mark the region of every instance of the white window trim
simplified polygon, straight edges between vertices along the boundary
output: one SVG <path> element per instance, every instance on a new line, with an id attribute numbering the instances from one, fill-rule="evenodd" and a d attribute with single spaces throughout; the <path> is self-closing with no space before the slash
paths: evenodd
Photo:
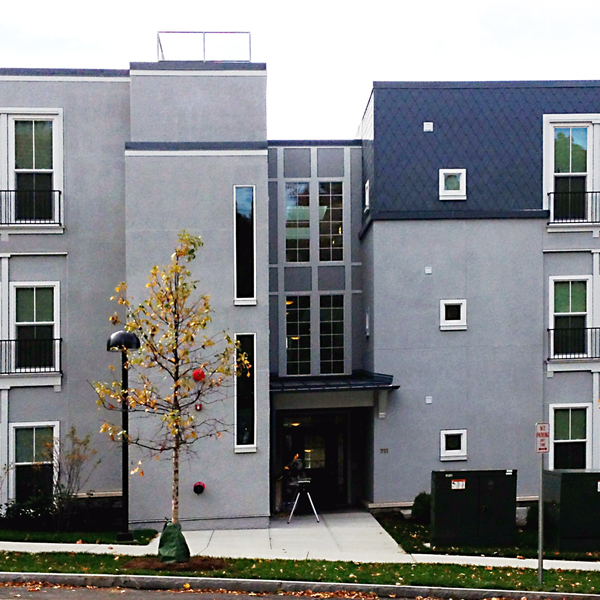
<path id="1" fill-rule="evenodd" d="M 442 299 L 440 302 L 440 330 L 445 331 L 458 331 L 467 329 L 467 299 Z M 445 315 L 445 309 L 446 305 L 460 305 L 461 309 L 461 320 L 446 320 Z"/>
<path id="2" fill-rule="evenodd" d="M 560 403 L 558 404 L 549 404 L 549 411 L 550 435 L 550 445 L 548 470 L 554 470 L 554 430 L 555 410 L 572 408 L 579 409 L 584 408 L 586 411 L 586 462 L 585 470 L 591 468 L 592 462 L 592 403 Z"/>
<path id="3" fill-rule="evenodd" d="M 439 170 L 439 200 L 444 201 L 467 200 L 467 187 L 466 180 L 467 174 L 465 168 L 457 169 L 444 168 Z M 444 186 L 445 182 L 445 175 L 460 175 L 460 190 L 446 190 Z"/>
<path id="4" fill-rule="evenodd" d="M 551 114 L 543 115 L 543 210 L 550 210 L 548 194 L 554 191 L 554 128 L 559 127 L 579 127 L 588 126 L 588 172 L 586 182 L 587 191 L 594 190 L 597 184 L 595 174 L 600 175 L 600 153 L 597 148 L 600 144 L 600 135 L 597 135 L 600 124 L 600 114 L 585 113 L 587 114 L 561 114 L 555 115 Z"/>
<path id="5" fill-rule="evenodd" d="M 10 298 L 9 296 L 10 319 L 10 340 L 17 340 L 16 333 L 17 328 L 16 315 L 16 290 L 19 288 L 34 288 L 38 287 L 53 288 L 54 312 L 54 326 L 53 339 L 57 339 L 61 337 L 60 333 L 61 329 L 60 320 L 60 281 L 22 281 L 17 282 L 10 282 L 9 286 Z M 60 346 L 55 347 L 55 364 L 60 365 Z M 12 368 L 15 373 L 19 372 L 16 368 Z"/>
<path id="6" fill-rule="evenodd" d="M 446 429 L 440 431 L 440 461 L 467 461 L 467 429 Z M 445 437 L 448 435 L 461 435 L 461 448 L 458 450 L 445 450 Z"/>
<path id="7" fill-rule="evenodd" d="M 55 490 L 58 484 L 59 471 L 60 435 L 60 421 L 40 421 L 38 422 L 18 422 L 9 424 L 9 499 L 12 500 L 15 498 L 15 470 L 15 430 L 19 428 L 53 427 L 54 454 L 54 463 L 53 468 L 54 470 L 53 483 Z"/>
<path id="8" fill-rule="evenodd" d="M 257 447 L 258 424 L 257 403 L 257 380 L 258 380 L 256 367 L 257 357 L 257 334 L 254 332 L 236 332 L 234 335 L 234 340 L 237 341 L 238 337 L 244 335 L 252 336 L 254 347 L 254 363 L 252 367 L 254 374 L 254 443 L 252 444 L 239 445 L 237 442 L 237 377 L 234 377 L 234 452 L 239 454 L 244 453 L 257 453 Z"/>
<path id="9" fill-rule="evenodd" d="M 370 180 L 365 181 L 364 192 L 364 213 L 369 212 L 370 208 Z"/>
<path id="10" fill-rule="evenodd" d="M 233 230 L 234 278 L 234 305 L 239 306 L 253 306 L 257 305 L 257 282 L 256 237 L 256 214 L 257 210 L 256 195 L 256 186 L 251 184 L 237 184 L 233 186 Z M 237 254 L 236 247 L 237 233 L 236 218 L 237 214 L 236 203 L 236 192 L 237 188 L 252 188 L 253 192 L 253 255 L 254 259 L 253 264 L 254 294 L 254 298 L 237 298 Z"/>
<path id="11" fill-rule="evenodd" d="M 549 319 L 548 321 L 550 330 L 555 330 L 554 292 L 555 282 L 563 282 L 574 281 L 572 282 L 582 281 L 586 281 L 586 326 L 588 329 L 594 327 L 592 320 L 593 311 L 592 310 L 592 276 L 588 275 L 577 276 L 549 276 Z M 550 349 L 551 354 L 550 358 L 554 358 L 554 350 L 552 346 Z M 587 347 L 590 348 L 589 339 L 588 339 Z"/>

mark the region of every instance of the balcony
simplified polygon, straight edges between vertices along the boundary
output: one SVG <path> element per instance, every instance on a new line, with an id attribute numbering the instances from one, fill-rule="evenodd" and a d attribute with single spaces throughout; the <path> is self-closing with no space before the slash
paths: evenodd
<path id="1" fill-rule="evenodd" d="M 568 329 L 548 329 L 549 354 L 548 355 L 550 360 L 555 360 L 600 359 L 600 328 L 572 328 Z"/>
<path id="2" fill-rule="evenodd" d="M 61 355 L 62 339 L 25 339 L 23 340 L 0 340 L 0 375 L 40 373 L 44 374 L 51 373 L 61 373 Z"/>
<path id="3" fill-rule="evenodd" d="M 62 195 L 60 190 L 0 190 L 0 225 L 49 225 L 62 226 Z"/>

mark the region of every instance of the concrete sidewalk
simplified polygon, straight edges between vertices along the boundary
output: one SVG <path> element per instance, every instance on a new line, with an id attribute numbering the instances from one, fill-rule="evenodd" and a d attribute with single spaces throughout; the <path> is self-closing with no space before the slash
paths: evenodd
<path id="1" fill-rule="evenodd" d="M 217 557 L 303 560 L 308 559 L 337 561 L 402 563 L 457 564 L 492 567 L 537 568 L 537 560 L 533 559 L 425 554 L 406 554 L 369 512 L 348 512 L 319 514 L 321 522 L 317 523 L 313 515 L 296 515 L 288 525 L 286 518 L 272 518 L 268 529 L 186 531 L 185 536 L 192 554 Z M 115 554 L 134 555 L 157 554 L 159 538 L 155 538 L 148 546 L 93 544 L 64 544 L 17 542 L 0 542 L 0 551 L 39 552 L 84 552 L 100 554 Z M 544 569 L 600 571 L 600 562 L 579 561 L 544 560 Z"/>

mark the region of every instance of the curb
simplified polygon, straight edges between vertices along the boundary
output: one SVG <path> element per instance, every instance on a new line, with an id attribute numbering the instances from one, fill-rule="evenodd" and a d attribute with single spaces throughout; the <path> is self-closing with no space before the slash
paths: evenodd
<path id="1" fill-rule="evenodd" d="M 244 592 L 282 594 L 294 592 L 311 591 L 317 593 L 343 591 L 369 593 L 373 593 L 380 597 L 425 598 L 446 598 L 470 600 L 480 600 L 486 598 L 509 598 L 517 600 L 567 600 L 600 599 L 600 595 L 588 594 L 490 589 L 365 584 L 248 579 L 212 578 L 168 576 L 79 574 L 4 572 L 0 572 L 0 583 L 18 583 L 41 582 L 79 587 L 115 587 L 145 590 L 162 590 L 183 589 L 186 583 L 194 590 L 220 590 Z"/>

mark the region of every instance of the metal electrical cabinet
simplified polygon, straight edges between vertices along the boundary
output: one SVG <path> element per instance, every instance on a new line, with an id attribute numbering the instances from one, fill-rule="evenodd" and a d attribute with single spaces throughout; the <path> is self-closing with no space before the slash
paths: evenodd
<path id="1" fill-rule="evenodd" d="M 591 551 L 600 549 L 600 485 L 600 472 L 562 470 L 562 471 L 544 471 L 544 500 L 546 531 L 545 535 L 549 545 L 563 551 Z"/>
<path id="2" fill-rule="evenodd" d="M 514 543 L 516 523 L 516 492 L 517 470 L 499 470 L 467 471 L 432 471 L 432 518 L 431 539 L 432 545 L 465 545 L 476 546 L 509 545 Z"/>

